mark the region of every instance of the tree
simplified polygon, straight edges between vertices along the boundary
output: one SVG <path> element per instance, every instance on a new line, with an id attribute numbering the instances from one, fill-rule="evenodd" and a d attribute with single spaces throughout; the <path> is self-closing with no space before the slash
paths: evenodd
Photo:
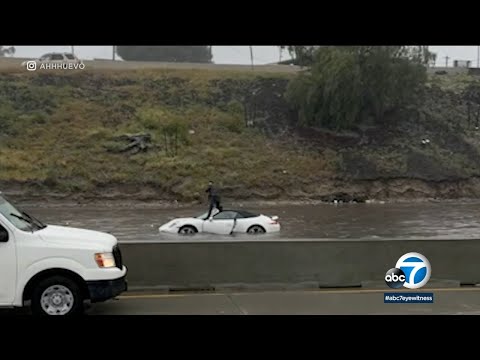
<path id="1" fill-rule="evenodd" d="M 184 62 L 207 63 L 212 63 L 212 57 L 211 46 L 117 46 L 117 53 L 123 60 L 130 61 L 150 61 L 173 62 Z"/>
<path id="2" fill-rule="evenodd" d="M 292 59 L 291 62 L 296 65 L 305 66 L 311 65 L 313 63 L 314 53 L 321 46 L 280 46 L 281 50 L 287 49 Z"/>
<path id="3" fill-rule="evenodd" d="M 0 57 L 4 57 L 6 55 L 11 55 L 15 53 L 15 48 L 12 46 L 8 47 L 0 46 Z"/>
<path id="4" fill-rule="evenodd" d="M 287 46 L 283 45 L 278 47 L 282 50 L 288 50 L 294 64 L 302 66 L 311 66 L 314 62 L 315 53 L 323 46 Z M 430 65 L 435 63 L 437 56 L 436 54 L 429 51 L 428 46 L 416 46 L 408 47 L 404 46 L 400 46 L 396 48 L 401 48 L 399 54 L 409 48 L 407 51 L 420 57 L 424 59 L 428 59 L 425 63 L 426 66 L 430 61 Z M 362 47 L 363 48 L 368 51 L 367 49 L 376 47 L 366 47 Z M 353 47 L 349 47 L 350 49 Z"/>
<path id="5" fill-rule="evenodd" d="M 318 126 L 336 129 L 347 129 L 369 120 L 377 123 L 386 122 L 387 114 L 406 108 L 421 99 L 419 95 L 427 78 L 426 67 L 431 59 L 431 54 L 425 46 L 323 46 L 303 52 L 304 65 L 311 61 L 310 67 L 291 82 L 287 90 L 287 100 L 298 110 L 301 125 Z M 310 56 L 312 60 L 305 60 Z"/>

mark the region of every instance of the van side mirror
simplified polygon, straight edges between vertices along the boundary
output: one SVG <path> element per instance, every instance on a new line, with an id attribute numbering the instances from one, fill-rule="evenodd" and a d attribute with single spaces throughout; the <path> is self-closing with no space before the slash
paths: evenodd
<path id="1" fill-rule="evenodd" d="M 0 242 L 8 242 L 9 238 L 8 232 L 2 227 L 0 227 Z"/>

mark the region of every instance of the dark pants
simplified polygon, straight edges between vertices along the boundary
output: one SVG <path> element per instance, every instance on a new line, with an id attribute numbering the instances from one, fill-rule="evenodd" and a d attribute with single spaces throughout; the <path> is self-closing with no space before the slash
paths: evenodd
<path id="1" fill-rule="evenodd" d="M 222 212 L 223 208 L 220 204 L 220 198 L 218 197 L 212 197 L 211 199 L 210 197 L 208 216 L 207 214 L 207 219 L 210 218 L 213 208 L 217 208 L 220 212 L 221 210 Z"/>

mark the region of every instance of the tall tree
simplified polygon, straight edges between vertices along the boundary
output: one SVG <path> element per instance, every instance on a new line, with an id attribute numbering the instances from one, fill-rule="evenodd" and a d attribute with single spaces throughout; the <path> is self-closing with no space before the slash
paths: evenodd
<path id="1" fill-rule="evenodd" d="M 2 57 L 6 55 L 11 55 L 15 53 L 15 48 L 12 46 L 8 47 L 0 46 L 0 57 Z"/>
<path id="2" fill-rule="evenodd" d="M 321 46 L 280 46 L 281 51 L 286 49 L 289 53 L 292 59 L 293 64 L 303 66 L 307 66 L 312 65 L 314 58 L 315 51 Z"/>
<path id="3" fill-rule="evenodd" d="M 117 46 L 117 53 L 123 60 L 130 61 L 150 61 L 173 62 L 184 62 L 207 63 L 212 63 L 212 57 L 211 46 Z"/>
<path id="4" fill-rule="evenodd" d="M 291 46 L 281 45 L 280 49 L 288 51 L 295 64 L 303 66 L 311 66 L 314 62 L 315 53 L 323 46 Z M 434 63 L 436 59 L 436 54 L 429 51 L 428 46 L 400 46 L 394 47 L 390 46 L 391 49 L 396 48 L 396 56 L 402 56 L 409 52 L 411 56 L 416 56 L 418 61 L 420 57 L 424 62 L 426 66 L 430 60 L 430 63 Z M 370 52 L 376 48 L 382 48 L 382 46 L 350 46 L 349 49 L 355 48 L 364 53 Z"/>
<path id="5" fill-rule="evenodd" d="M 431 54 L 426 47 L 420 46 L 322 46 L 312 50 L 312 59 L 308 71 L 302 73 L 291 82 L 287 91 L 287 99 L 299 111 L 299 119 L 304 125 L 319 126 L 336 129 L 349 128 L 368 120 L 378 123 L 385 122 L 387 114 L 404 109 L 420 100 L 421 91 L 426 80 L 426 67 L 431 59 Z"/>

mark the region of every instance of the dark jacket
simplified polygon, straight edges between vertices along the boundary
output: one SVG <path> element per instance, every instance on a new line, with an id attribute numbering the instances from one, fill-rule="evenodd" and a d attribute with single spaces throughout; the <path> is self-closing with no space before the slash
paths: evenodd
<path id="1" fill-rule="evenodd" d="M 208 199 L 213 199 L 217 198 L 218 200 L 219 196 L 217 190 L 214 186 L 210 185 L 209 185 L 205 192 L 208 193 Z"/>

